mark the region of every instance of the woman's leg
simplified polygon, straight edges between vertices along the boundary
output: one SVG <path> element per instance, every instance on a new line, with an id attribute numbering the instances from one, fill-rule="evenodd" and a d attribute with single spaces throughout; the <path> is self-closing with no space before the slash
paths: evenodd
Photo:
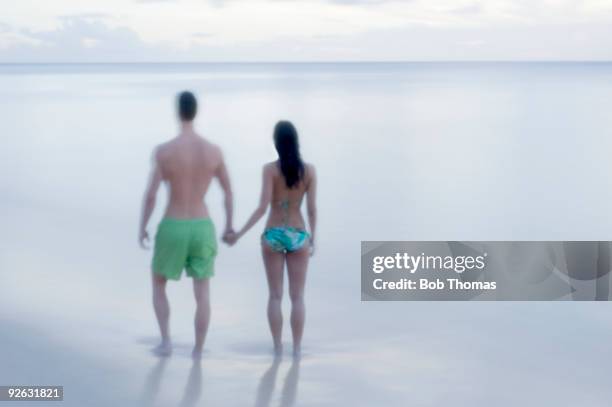
<path id="1" fill-rule="evenodd" d="M 289 291 L 292 305 L 291 314 L 291 324 L 293 337 L 294 355 L 299 356 L 301 349 L 301 342 L 303 333 L 305 318 L 304 289 L 309 256 L 309 249 L 307 245 L 296 252 L 288 253 L 286 257 L 289 280 Z"/>
<path id="2" fill-rule="evenodd" d="M 194 296 L 196 301 L 196 311 L 194 320 L 195 336 L 195 344 L 192 356 L 197 359 L 201 355 L 209 323 L 210 317 L 209 283 L 209 278 L 198 279 L 194 278 L 193 283 Z"/>
<path id="3" fill-rule="evenodd" d="M 168 300 L 166 294 L 166 287 L 167 279 L 159 274 L 152 273 L 153 297 L 153 304 L 161 335 L 161 342 L 159 346 L 153 351 L 163 356 L 170 354 L 171 350 L 169 331 L 169 318 L 170 310 Z"/>
<path id="4" fill-rule="evenodd" d="M 285 258 L 284 253 L 274 252 L 267 244 L 262 243 L 262 253 L 267 279 L 269 290 L 269 297 L 267 310 L 267 314 L 271 333 L 273 337 L 274 349 L 277 354 L 282 352 L 282 313 L 281 306 L 283 287 L 283 273 Z"/>

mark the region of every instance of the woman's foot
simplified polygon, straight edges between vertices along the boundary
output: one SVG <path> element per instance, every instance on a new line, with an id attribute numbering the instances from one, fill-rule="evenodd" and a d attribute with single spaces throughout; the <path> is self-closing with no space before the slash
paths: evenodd
<path id="1" fill-rule="evenodd" d="M 275 342 L 273 351 L 275 356 L 282 356 L 283 352 L 283 347 L 282 343 L 276 343 Z"/>
<path id="2" fill-rule="evenodd" d="M 300 359 L 302 355 L 301 345 L 294 345 L 293 350 L 293 357 L 296 359 Z"/>
<path id="3" fill-rule="evenodd" d="M 201 359 L 203 354 L 203 350 L 202 347 L 195 346 L 192 352 L 192 359 L 195 360 L 199 360 Z"/>
<path id="4" fill-rule="evenodd" d="M 171 342 L 169 338 L 164 338 L 166 339 L 162 339 L 161 343 L 159 345 L 152 349 L 152 352 L 156 355 L 162 357 L 167 357 L 171 355 L 172 351 L 172 346 Z"/>

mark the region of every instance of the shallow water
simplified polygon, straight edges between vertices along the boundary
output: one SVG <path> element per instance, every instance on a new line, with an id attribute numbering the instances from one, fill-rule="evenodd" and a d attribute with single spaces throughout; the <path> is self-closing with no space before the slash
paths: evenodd
<path id="1" fill-rule="evenodd" d="M 368 303 L 360 302 L 359 249 L 361 240 L 611 240 L 612 220 L 609 216 L 612 128 L 612 64 L 421 64 L 168 65 L 0 66 L 0 132 L 4 141 L 0 154 L 2 227 L 0 231 L 0 320 L 2 320 L 0 384 L 64 384 L 67 405 L 143 404 L 148 405 L 347 405 L 432 406 L 450 403 L 461 405 L 607 405 L 612 392 L 604 379 L 610 372 L 612 309 L 608 303 Z M 258 228 L 232 249 L 222 247 L 212 288 L 213 316 L 204 360 L 197 366 L 190 361 L 193 303 L 188 279 L 169 286 L 176 352 L 167 362 L 149 355 L 157 331 L 150 303 L 148 265 L 151 252 L 139 251 L 136 242 L 138 214 L 152 147 L 176 134 L 172 96 L 184 88 L 195 90 L 202 100 L 198 129 L 223 147 L 236 193 L 237 224 L 242 224 L 258 201 L 261 164 L 275 158 L 270 134 L 276 119 L 290 118 L 300 131 L 303 156 L 316 165 L 320 177 L 318 249 L 309 269 L 304 357 L 298 365 L 287 356 L 278 364 L 272 359 L 265 315 L 266 286 L 258 250 Z M 222 223 L 221 196 L 216 186 L 207 200 L 217 225 Z M 153 216 L 151 232 L 162 214 L 161 205 Z M 290 347 L 288 322 L 284 334 Z"/>

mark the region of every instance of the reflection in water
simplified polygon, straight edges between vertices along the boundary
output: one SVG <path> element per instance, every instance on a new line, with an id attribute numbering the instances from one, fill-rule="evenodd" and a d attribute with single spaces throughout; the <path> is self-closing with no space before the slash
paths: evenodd
<path id="1" fill-rule="evenodd" d="M 157 400 L 161 385 L 163 374 L 169 358 L 159 358 L 158 362 L 153 367 L 146 379 L 141 400 L 143 406 L 153 406 Z M 188 407 L 195 406 L 201 397 L 202 393 L 202 369 L 200 360 L 194 360 L 188 378 L 182 399 L 178 405 Z"/>
<path id="2" fill-rule="evenodd" d="M 269 407 L 274 391 L 278 371 L 281 361 L 281 357 L 275 357 L 271 365 L 266 371 L 261 378 L 257 391 L 255 403 L 255 407 Z M 300 358 L 294 358 L 291 366 L 286 376 L 281 395 L 280 407 L 290 407 L 295 404 L 297 397 L 297 389 L 299 378 Z"/>
<path id="3" fill-rule="evenodd" d="M 190 372 L 182 400 L 179 406 L 195 406 L 201 396 L 202 392 L 202 379 L 201 360 L 194 360 Z"/>
<path id="4" fill-rule="evenodd" d="M 264 407 L 269 406 L 273 391 L 279 366 L 281 361 L 281 357 L 275 357 L 271 366 L 267 370 L 261 378 L 258 388 L 257 393 L 255 404 L 256 407 Z"/>
<path id="5" fill-rule="evenodd" d="M 162 377 L 163 373 L 168 361 L 168 358 L 159 358 L 157 362 L 149 373 L 145 382 L 142 398 L 141 398 L 143 406 L 149 405 L 153 405 L 156 399 L 159 392 Z"/>
<path id="6" fill-rule="evenodd" d="M 283 388 L 281 396 L 281 401 L 280 405 L 283 407 L 289 407 L 294 405 L 296 401 L 297 397 L 297 388 L 299 379 L 300 359 L 295 357 L 291 366 L 287 374 Z"/>

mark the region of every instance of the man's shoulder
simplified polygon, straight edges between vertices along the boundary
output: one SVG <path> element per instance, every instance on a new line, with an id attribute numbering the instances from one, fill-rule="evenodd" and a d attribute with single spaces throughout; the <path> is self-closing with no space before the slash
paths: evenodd
<path id="1" fill-rule="evenodd" d="M 222 156 L 222 150 L 220 146 L 214 143 L 208 139 L 198 134 L 197 136 L 200 143 L 201 143 L 202 147 L 208 150 L 212 153 L 216 155 Z"/>
<path id="2" fill-rule="evenodd" d="M 158 160 L 162 158 L 167 155 L 172 148 L 173 144 L 173 140 L 169 140 L 169 141 L 161 143 L 155 146 L 153 150 L 153 157 Z"/>
<path id="3" fill-rule="evenodd" d="M 209 141 L 205 141 L 208 143 L 207 145 L 214 154 L 220 156 L 218 157 L 222 157 L 223 156 L 223 152 L 220 146 L 216 144 Z"/>

